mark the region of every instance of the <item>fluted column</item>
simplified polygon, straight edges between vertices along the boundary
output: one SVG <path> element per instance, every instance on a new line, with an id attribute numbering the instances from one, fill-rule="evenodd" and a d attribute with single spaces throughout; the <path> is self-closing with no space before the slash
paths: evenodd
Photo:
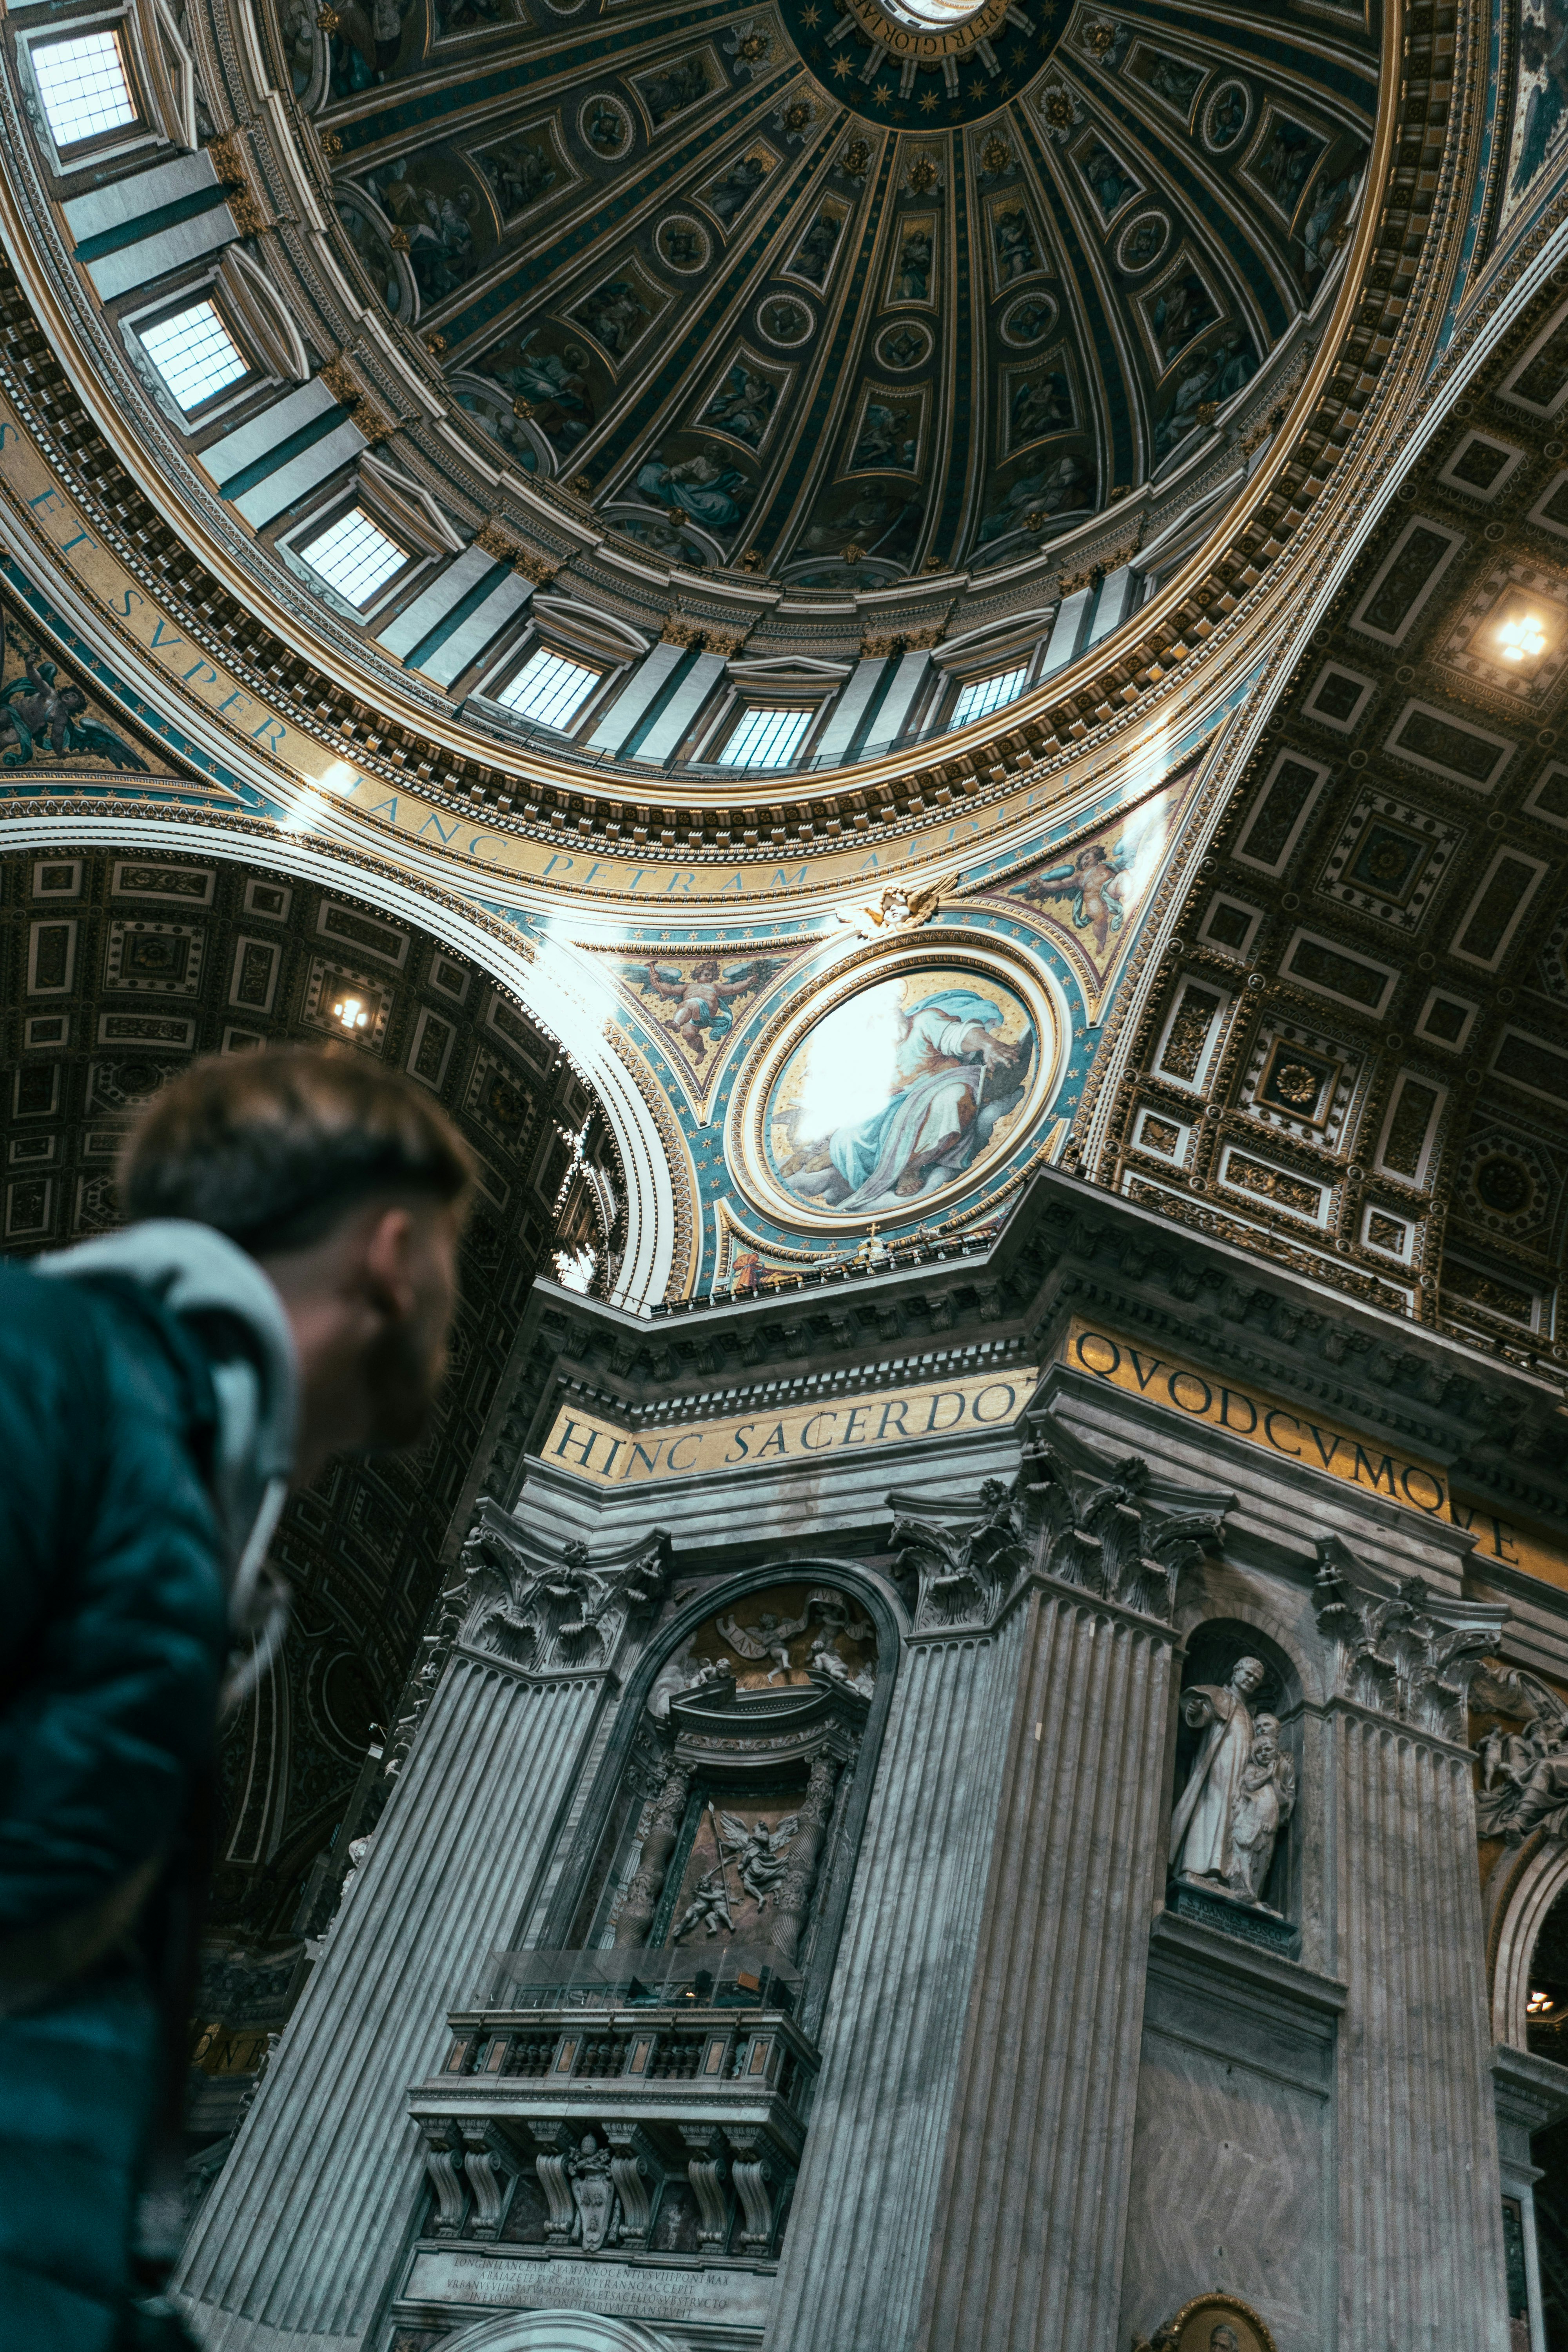
<path id="1" fill-rule="evenodd" d="M 1022 1635 L 1021 1611 L 994 1631 L 908 1641 L 878 1771 L 823 2039 L 823 2063 L 781 2263 L 769 2352 L 894 2352 L 910 2340 L 952 2094 Z"/>
<path id="2" fill-rule="evenodd" d="M 470 1995 L 490 1949 L 510 1940 L 607 1696 L 602 1674 L 533 1679 L 458 1652 L 448 1665 L 361 1871 L 187 2250 L 178 2283 L 208 2352 L 359 2352 L 419 2208 L 424 2151 L 405 2113 L 407 2086 L 433 2072 L 446 2042 L 445 2011 Z"/>
<path id="3" fill-rule="evenodd" d="M 1485 1952 L 1469 1756 L 1462 1749 L 1342 1704 L 1331 1709 L 1339 1974 L 1350 1987 L 1338 2064 L 1339 2352 L 1443 2352 L 1460 2344 L 1480 2352 L 1506 2352 L 1510 2342 L 1484 1962 Z"/>
<path id="4" fill-rule="evenodd" d="M 1029 1605 L 1019 1703 L 1014 1715 L 954 2109 L 915 2342 L 922 2352 L 1116 2352 L 1123 2221 L 1130 2171 L 1150 1923 L 1160 1874 L 1163 1749 L 1169 1717 L 1173 1633 L 1165 1622 L 1050 1585 L 1037 1591 Z"/>

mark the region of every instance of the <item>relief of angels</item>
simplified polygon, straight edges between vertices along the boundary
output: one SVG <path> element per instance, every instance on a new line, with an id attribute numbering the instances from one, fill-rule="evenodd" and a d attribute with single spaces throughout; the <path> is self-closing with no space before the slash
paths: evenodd
<path id="1" fill-rule="evenodd" d="M 620 976 L 634 982 L 645 996 L 655 995 L 674 1007 L 660 1022 L 680 1044 L 694 1064 L 700 1065 L 710 1045 L 717 1045 L 728 1036 L 735 1022 L 731 1004 L 742 995 L 761 991 L 784 968 L 784 958 L 754 958 L 723 967 L 716 956 L 701 959 L 688 972 L 672 964 L 629 963 L 620 966 Z"/>

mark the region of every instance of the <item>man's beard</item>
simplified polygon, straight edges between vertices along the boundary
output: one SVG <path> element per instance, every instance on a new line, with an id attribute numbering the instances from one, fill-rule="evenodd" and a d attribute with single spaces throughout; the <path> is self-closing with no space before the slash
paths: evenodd
<path id="1" fill-rule="evenodd" d="M 416 1444 L 428 1431 L 446 1369 L 446 1348 L 439 1339 L 433 1339 L 424 1318 L 416 1317 L 390 1324 L 370 1352 L 364 1370 L 373 1423 L 367 1444 L 370 1450 L 401 1449 Z"/>

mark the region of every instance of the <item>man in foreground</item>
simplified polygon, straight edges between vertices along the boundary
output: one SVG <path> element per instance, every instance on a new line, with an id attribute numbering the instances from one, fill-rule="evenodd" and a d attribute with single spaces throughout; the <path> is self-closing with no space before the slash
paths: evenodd
<path id="1" fill-rule="evenodd" d="M 265 1559 L 288 1488 L 314 1479 L 334 1452 L 405 1447 L 424 1433 L 443 1372 L 471 1163 L 458 1132 L 423 1092 L 356 1055 L 285 1048 L 200 1062 L 155 1097 L 127 1139 L 119 1171 L 125 1230 L 32 1265 L 0 1265 L 0 2344 L 98 2352 L 188 2340 L 159 2289 L 178 2244 L 180 2098 L 210 1841 L 217 1719 L 250 1688 L 281 1639 L 287 1597 Z"/>

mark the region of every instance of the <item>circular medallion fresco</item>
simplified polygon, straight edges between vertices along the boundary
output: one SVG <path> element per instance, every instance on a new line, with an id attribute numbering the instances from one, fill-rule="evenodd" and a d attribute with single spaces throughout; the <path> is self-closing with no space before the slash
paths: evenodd
<path id="1" fill-rule="evenodd" d="M 882 965 L 840 993 L 837 1002 L 789 1025 L 759 1064 L 741 1112 L 742 1160 L 758 1188 L 791 1223 L 921 1220 L 931 1204 L 971 1188 L 1026 1135 L 1057 1080 L 1060 1024 L 1051 1002 L 1036 983 L 963 955 L 906 954 L 895 971 Z"/>
<path id="2" fill-rule="evenodd" d="M 695 275 L 706 268 L 711 254 L 711 238 L 706 227 L 689 215 L 668 215 L 659 224 L 655 234 L 655 247 L 665 267 L 677 275 Z"/>
<path id="3" fill-rule="evenodd" d="M 1155 209 L 1142 212 L 1130 221 L 1118 240 L 1116 249 L 1116 265 L 1126 275 L 1136 276 L 1150 268 L 1163 257 L 1170 239 L 1171 230 L 1169 219 L 1163 212 Z"/>
<path id="4" fill-rule="evenodd" d="M 934 345 L 930 331 L 921 320 L 902 320 L 888 330 L 879 338 L 875 347 L 877 359 L 883 367 L 894 373 L 904 373 L 926 362 Z"/>
<path id="5" fill-rule="evenodd" d="M 633 122 L 628 110 L 620 99 L 602 91 L 592 96 L 580 110 L 578 119 L 579 134 L 585 146 L 604 162 L 618 161 L 629 152 L 633 142 Z"/>
<path id="6" fill-rule="evenodd" d="M 1233 80 L 1223 84 L 1212 96 L 1203 116 L 1202 131 L 1205 145 L 1213 152 L 1223 152 L 1236 145 L 1247 130 L 1252 110 L 1250 92 L 1243 82 Z"/>
<path id="7" fill-rule="evenodd" d="M 1028 347 L 1041 341 L 1056 324 L 1058 313 L 1055 299 L 1047 294 L 1036 292 L 1025 297 L 1005 314 L 1001 326 L 1002 341 L 1016 348 Z"/>
<path id="8" fill-rule="evenodd" d="M 792 348 L 806 341 L 814 330 L 814 316 L 805 304 L 790 298 L 774 298 L 762 303 L 757 315 L 760 329 L 768 341 L 780 347 Z"/>

